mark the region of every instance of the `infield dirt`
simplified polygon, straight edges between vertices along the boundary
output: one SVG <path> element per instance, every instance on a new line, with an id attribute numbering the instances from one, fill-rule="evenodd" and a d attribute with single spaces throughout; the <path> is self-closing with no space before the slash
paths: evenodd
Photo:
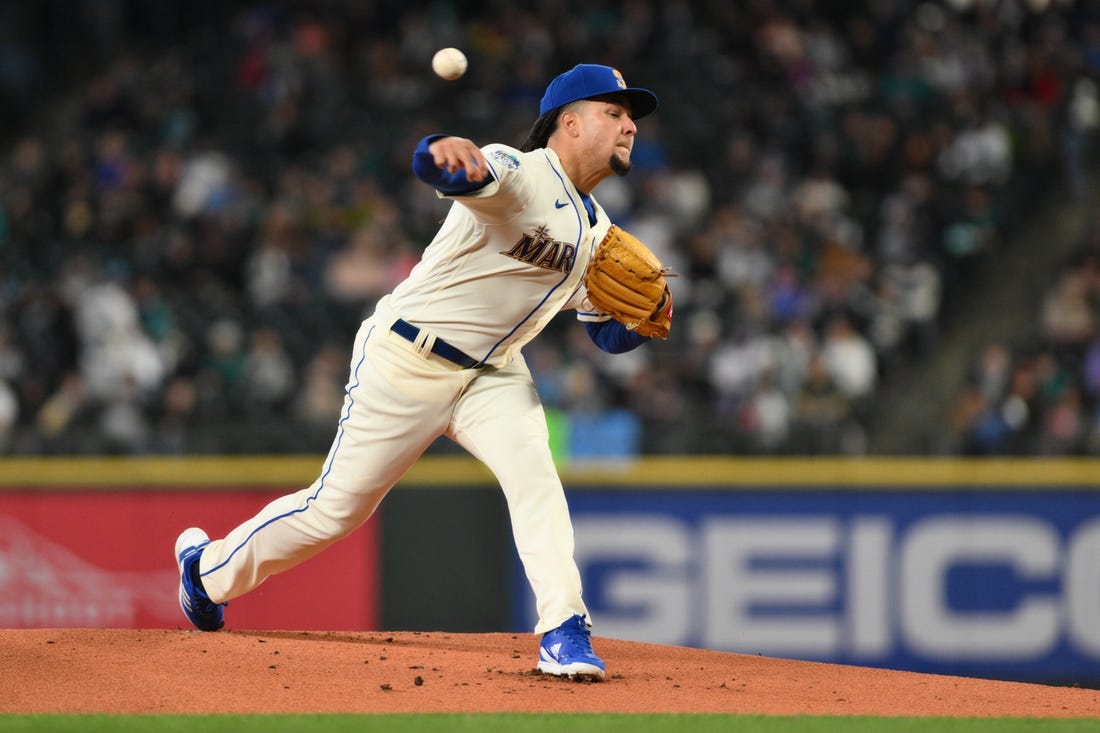
<path id="1" fill-rule="evenodd" d="M 533 635 L 426 632 L 361 632 L 225 631 L 214 633 L 177 630 L 5 629 L 0 634 L 0 713 L 200 713 L 657 712 L 999 717 L 1100 718 L 1100 691 L 805 662 L 623 641 L 594 637 L 595 648 L 609 665 L 606 682 L 584 683 L 543 676 L 534 670 L 538 641 Z"/>

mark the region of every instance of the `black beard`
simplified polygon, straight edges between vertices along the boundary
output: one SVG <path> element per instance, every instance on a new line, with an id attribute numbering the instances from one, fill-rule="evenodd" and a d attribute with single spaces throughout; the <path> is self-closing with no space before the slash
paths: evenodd
<path id="1" fill-rule="evenodd" d="M 613 154 L 612 154 L 609 161 L 609 165 L 612 171 L 617 175 L 621 177 L 626 175 L 631 171 L 632 163 L 628 161 L 624 162 L 620 158 Z"/>

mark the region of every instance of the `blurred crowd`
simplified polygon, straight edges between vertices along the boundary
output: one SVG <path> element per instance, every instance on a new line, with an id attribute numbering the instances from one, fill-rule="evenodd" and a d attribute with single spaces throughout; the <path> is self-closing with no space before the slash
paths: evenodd
<path id="1" fill-rule="evenodd" d="M 934 357 L 943 319 L 960 316 L 975 274 L 1012 244 L 1009 226 L 1023 201 L 1037 207 L 1050 194 L 1086 200 L 1100 111 L 1100 6 L 1087 1 L 993 0 L 828 2 L 824 0 L 620 1 L 537 0 L 529 4 L 436 2 L 229 2 L 204 23 L 188 23 L 175 2 L 161 0 L 140 15 L 124 0 L 66 4 L 69 14 L 94 13 L 97 46 L 48 100 L 28 93 L 48 70 L 52 49 L 17 33 L 42 17 L 11 15 L 0 35 L 0 100 L 24 106 L 29 126 L 12 132 L 0 158 L 0 453 L 172 453 L 324 451 L 335 429 L 356 324 L 413 267 L 447 207 L 410 174 L 411 151 L 424 133 L 445 132 L 518 145 L 533 121 L 547 81 L 577 62 L 606 63 L 661 97 L 659 112 L 641 122 L 630 177 L 605 181 L 595 193 L 614 219 L 652 246 L 675 272 L 676 319 L 670 340 L 615 357 L 598 352 L 572 318 L 563 315 L 525 351 L 541 394 L 569 455 L 683 453 L 860 454 L 877 419 L 875 394 L 901 366 Z M 1035 355 L 989 354 L 974 387 L 992 405 L 1024 381 L 1041 390 L 1043 364 L 1071 348 L 1088 367 L 1066 376 L 1049 420 L 1073 411 L 1087 424 L 1100 396 L 1096 243 L 1044 306 L 1044 322 L 1062 334 Z M 465 49 L 471 69 L 460 81 L 445 82 L 430 75 L 430 56 L 443 45 Z M 959 411 L 959 451 L 985 451 L 977 405 Z M 1066 314 L 1084 298 L 1090 303 L 1087 329 Z M 1081 427 L 1072 450 L 1098 450 Z"/>
<path id="2" fill-rule="evenodd" d="M 968 371 L 965 388 L 955 401 L 949 450 L 966 455 L 1028 455 L 1067 456 L 1100 454 L 1100 220 L 1091 222 L 1071 260 L 1063 265 L 1057 277 L 1015 339 L 1009 342 L 998 340 L 988 341 L 975 357 Z"/>

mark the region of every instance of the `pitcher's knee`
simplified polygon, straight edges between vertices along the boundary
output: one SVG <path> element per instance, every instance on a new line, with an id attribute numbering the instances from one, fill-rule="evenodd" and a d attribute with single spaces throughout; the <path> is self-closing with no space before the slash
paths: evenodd
<path id="1" fill-rule="evenodd" d="M 369 519 L 378 505 L 378 501 L 341 503 L 321 500 L 319 497 L 306 508 L 303 518 L 322 535 L 334 539 L 340 539 L 349 535 Z"/>

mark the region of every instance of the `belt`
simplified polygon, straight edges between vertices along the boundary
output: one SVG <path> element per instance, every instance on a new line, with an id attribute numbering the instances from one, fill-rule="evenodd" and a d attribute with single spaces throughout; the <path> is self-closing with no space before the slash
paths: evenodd
<path id="1" fill-rule="evenodd" d="M 465 369 L 470 369 L 479 366 L 480 362 L 439 338 L 436 338 L 431 349 L 432 353 Z M 420 332 L 419 328 L 401 319 L 397 319 L 391 327 L 392 331 L 407 340 L 414 343 L 418 337 Z"/>

